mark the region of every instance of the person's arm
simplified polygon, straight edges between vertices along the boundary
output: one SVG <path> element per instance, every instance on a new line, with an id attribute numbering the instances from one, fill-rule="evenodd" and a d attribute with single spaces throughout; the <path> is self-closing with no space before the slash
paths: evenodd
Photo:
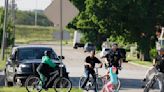
<path id="1" fill-rule="evenodd" d="M 85 59 L 84 66 L 89 66 L 91 69 L 92 65 L 89 63 L 88 62 L 88 57 Z"/>
<path id="2" fill-rule="evenodd" d="M 86 66 L 89 65 L 87 66 L 92 67 L 90 63 L 85 62 L 84 65 Z"/>
<path id="3" fill-rule="evenodd" d="M 156 66 L 156 59 L 153 59 L 153 66 Z"/>
<path id="4" fill-rule="evenodd" d="M 56 66 L 56 64 L 52 62 L 52 60 L 50 58 L 46 57 L 44 59 L 43 57 L 43 62 L 49 65 L 50 67 L 55 68 Z"/>
<path id="5" fill-rule="evenodd" d="M 96 59 L 96 63 L 98 63 L 100 68 L 102 68 L 103 64 L 97 57 Z"/>
<path id="6" fill-rule="evenodd" d="M 120 51 L 118 57 L 119 59 L 118 64 L 119 62 L 119 67 L 122 67 L 123 58 L 122 57 Z"/>
<path id="7" fill-rule="evenodd" d="M 119 60 L 119 67 L 123 67 L 122 66 L 123 59 L 121 57 Z"/>

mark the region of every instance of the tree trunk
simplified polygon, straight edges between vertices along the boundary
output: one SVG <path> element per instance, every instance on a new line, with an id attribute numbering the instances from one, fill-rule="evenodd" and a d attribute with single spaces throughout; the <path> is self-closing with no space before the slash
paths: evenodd
<path id="1" fill-rule="evenodd" d="M 150 59 L 150 52 L 149 54 L 150 48 L 150 41 L 148 37 L 143 37 L 138 43 L 139 47 L 138 45 L 140 52 L 140 60 L 145 61 L 149 61 Z"/>
<path id="2" fill-rule="evenodd" d="M 144 50 L 146 51 L 142 53 L 141 51 L 140 54 L 140 60 L 143 61 L 149 61 L 150 59 L 150 57 L 149 50 Z"/>

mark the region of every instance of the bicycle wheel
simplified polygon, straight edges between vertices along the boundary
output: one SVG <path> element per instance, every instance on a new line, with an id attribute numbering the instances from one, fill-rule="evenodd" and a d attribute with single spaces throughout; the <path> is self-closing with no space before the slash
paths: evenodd
<path id="1" fill-rule="evenodd" d="M 53 87 L 56 92 L 70 92 L 72 87 L 72 84 L 70 80 L 64 77 L 60 77 L 56 79 L 53 84 Z"/>
<path id="2" fill-rule="evenodd" d="M 42 90 L 41 86 L 39 86 L 40 79 L 39 78 L 39 77 L 34 76 L 30 76 L 26 79 L 25 86 L 27 91 L 30 92 L 40 92 Z"/>
<path id="3" fill-rule="evenodd" d="M 144 92 L 159 92 L 160 91 L 156 84 L 156 80 L 154 76 L 146 85 L 144 89 Z M 155 88 L 151 88 L 154 86 L 155 86 Z"/>
<path id="4" fill-rule="evenodd" d="M 80 90 L 83 83 L 84 83 L 85 77 L 83 75 L 82 77 L 80 77 L 79 84 L 79 88 Z"/>
<path id="5" fill-rule="evenodd" d="M 103 85 L 103 81 L 100 76 L 99 78 L 98 76 L 97 82 L 97 86 L 98 90 L 102 89 L 102 88 L 104 84 Z"/>
<path id="6" fill-rule="evenodd" d="M 116 89 L 117 91 L 120 90 L 121 84 L 119 77 L 118 80 L 118 84 L 115 86 L 117 86 Z"/>
<path id="7" fill-rule="evenodd" d="M 93 89 L 93 79 L 90 77 L 88 81 L 83 89 L 87 91 Z M 82 76 L 81 78 L 80 76 L 79 85 L 79 89 L 81 89 L 82 85 L 83 85 L 86 78 L 87 77 Z"/>

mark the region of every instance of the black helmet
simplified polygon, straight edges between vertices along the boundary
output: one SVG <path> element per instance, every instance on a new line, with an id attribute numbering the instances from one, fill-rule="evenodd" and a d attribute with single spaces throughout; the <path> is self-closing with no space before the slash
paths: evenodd
<path id="1" fill-rule="evenodd" d="M 44 55 L 47 56 L 51 57 L 49 56 L 51 56 L 51 51 L 47 50 L 45 52 L 44 50 Z"/>

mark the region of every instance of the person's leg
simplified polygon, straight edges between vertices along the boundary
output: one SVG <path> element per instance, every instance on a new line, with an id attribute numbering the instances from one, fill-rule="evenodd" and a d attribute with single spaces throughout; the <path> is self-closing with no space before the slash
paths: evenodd
<path id="1" fill-rule="evenodd" d="M 45 86 L 45 79 L 46 79 L 44 75 L 40 72 L 38 68 L 37 67 L 37 71 L 40 77 L 41 82 L 40 80 L 39 84 L 43 86 L 44 84 Z"/>
<path id="2" fill-rule="evenodd" d="M 108 92 L 113 92 L 113 86 L 111 82 L 108 82 L 106 87 L 107 91 Z"/>
<path id="3" fill-rule="evenodd" d="M 85 69 L 85 73 L 86 77 L 85 75 L 86 79 L 85 77 L 83 84 L 82 83 L 81 88 L 85 88 L 86 85 L 89 79 L 89 73 L 90 75 L 89 69 Z"/>
<path id="4" fill-rule="evenodd" d="M 90 72 L 94 80 L 93 84 L 96 86 L 94 88 L 95 92 L 99 91 L 98 90 L 97 88 L 96 90 L 98 83 L 97 85 L 96 78 L 95 72 L 96 71 L 92 70 Z"/>

